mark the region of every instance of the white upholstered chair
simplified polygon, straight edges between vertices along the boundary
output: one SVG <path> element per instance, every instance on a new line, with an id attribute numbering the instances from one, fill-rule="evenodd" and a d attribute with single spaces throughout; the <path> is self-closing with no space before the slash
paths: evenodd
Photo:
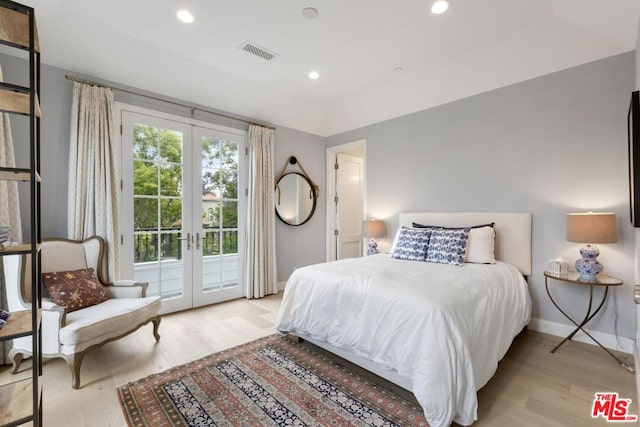
<path id="1" fill-rule="evenodd" d="M 160 338 L 158 331 L 161 318 L 158 313 L 161 307 L 160 297 L 145 297 L 147 284 L 126 280 L 109 283 L 106 277 L 105 242 L 101 237 L 93 237 L 83 241 L 78 241 L 63 239 L 46 239 L 42 242 L 41 251 L 42 273 L 59 272 L 93 268 L 99 281 L 105 286 L 108 299 L 102 303 L 67 313 L 64 307 L 54 304 L 47 296 L 46 290 L 43 290 L 42 317 L 42 349 L 44 358 L 64 358 L 72 371 L 72 385 L 76 390 L 80 384 L 80 369 L 83 358 L 87 351 L 129 334 L 148 323 L 153 322 L 153 333 L 157 342 Z M 31 272 L 29 255 L 11 255 L 3 258 L 9 310 L 14 311 L 30 309 L 31 297 Z M 12 373 L 16 373 L 23 358 L 32 356 L 32 342 L 31 337 L 14 339 L 10 354 L 13 364 Z"/>

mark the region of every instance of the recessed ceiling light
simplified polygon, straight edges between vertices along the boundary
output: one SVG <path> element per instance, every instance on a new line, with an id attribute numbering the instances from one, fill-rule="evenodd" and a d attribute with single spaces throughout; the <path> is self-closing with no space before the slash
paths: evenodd
<path id="1" fill-rule="evenodd" d="M 194 17 L 192 13 L 187 10 L 179 10 L 176 15 L 179 20 L 185 23 L 193 23 L 194 21 Z"/>
<path id="2" fill-rule="evenodd" d="M 431 11 L 434 14 L 440 14 L 444 12 L 448 9 L 449 5 L 447 1 L 445 0 L 438 0 L 432 4 Z"/>
<path id="3" fill-rule="evenodd" d="M 307 7 L 302 10 L 302 14 L 305 18 L 310 19 L 315 19 L 318 15 L 319 14 L 318 10 L 312 7 Z"/>
<path id="4" fill-rule="evenodd" d="M 311 71 L 308 75 L 309 78 L 313 80 L 315 80 L 319 78 L 320 77 L 319 73 L 315 71 Z"/>

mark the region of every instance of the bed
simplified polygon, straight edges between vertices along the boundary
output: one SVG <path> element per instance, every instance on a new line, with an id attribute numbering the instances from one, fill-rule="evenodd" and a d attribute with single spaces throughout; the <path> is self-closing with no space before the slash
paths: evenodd
<path id="1" fill-rule="evenodd" d="M 530 321 L 531 303 L 525 277 L 531 274 L 531 213 L 440 213 L 422 212 L 399 214 L 399 225 L 409 227 L 414 223 L 452 227 L 494 223 L 496 264 L 465 264 L 461 267 L 435 263 L 394 259 L 388 253 L 297 268 L 288 280 L 276 324 L 281 333 L 292 333 L 380 376 L 412 392 L 420 404 L 431 427 L 449 426 L 453 421 L 462 425 L 471 425 L 477 418 L 477 392 L 495 373 L 498 362 L 505 354 L 514 338 Z"/>

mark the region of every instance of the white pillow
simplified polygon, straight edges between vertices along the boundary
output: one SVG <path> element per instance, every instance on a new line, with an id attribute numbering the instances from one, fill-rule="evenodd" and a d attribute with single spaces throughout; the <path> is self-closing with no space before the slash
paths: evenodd
<path id="1" fill-rule="evenodd" d="M 493 227 L 485 226 L 486 227 L 472 228 L 469 233 L 466 252 L 465 262 L 470 263 L 492 264 L 496 263 L 494 251 L 495 241 L 495 231 Z"/>

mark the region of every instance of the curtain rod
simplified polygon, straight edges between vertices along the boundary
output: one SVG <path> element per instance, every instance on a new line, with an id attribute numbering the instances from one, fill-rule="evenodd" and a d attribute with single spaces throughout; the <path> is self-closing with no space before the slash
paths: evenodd
<path id="1" fill-rule="evenodd" d="M 197 107 L 195 107 L 178 102 L 169 100 L 135 91 L 111 85 L 104 84 L 84 79 L 69 75 L 64 76 L 68 80 L 100 87 L 108 88 L 122 92 L 144 97 L 162 102 L 171 104 L 192 110 L 196 110 L 210 114 L 238 121 L 249 124 L 257 125 L 274 130 L 276 129 L 274 126 L 257 123 L 235 116 L 212 111 Z"/>

